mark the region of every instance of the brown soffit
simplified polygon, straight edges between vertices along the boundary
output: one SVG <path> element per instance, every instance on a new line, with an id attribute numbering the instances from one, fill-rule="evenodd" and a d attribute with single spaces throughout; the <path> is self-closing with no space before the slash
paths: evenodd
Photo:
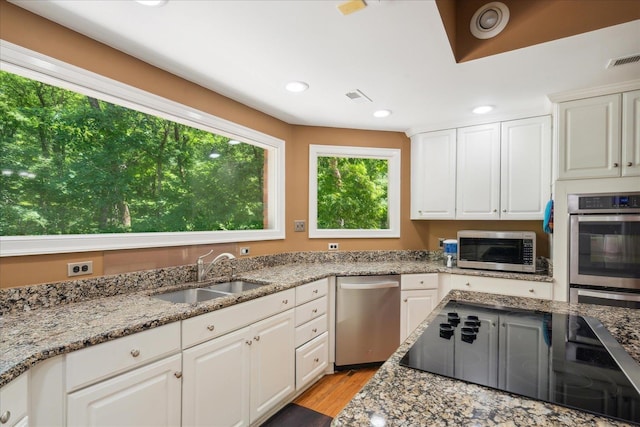
<path id="1" fill-rule="evenodd" d="M 455 58 L 458 63 L 472 60 L 538 44 L 640 19 L 640 0 L 501 0 L 510 10 L 509 22 L 504 30 L 494 38 L 483 40 L 475 38 L 469 30 L 469 24 L 472 16 L 477 9 L 492 0 L 435 0 Z"/>

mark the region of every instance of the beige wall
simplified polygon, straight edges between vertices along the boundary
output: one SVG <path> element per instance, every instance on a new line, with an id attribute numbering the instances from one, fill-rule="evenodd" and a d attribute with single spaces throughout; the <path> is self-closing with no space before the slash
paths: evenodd
<path id="1" fill-rule="evenodd" d="M 308 148 L 310 144 L 343 145 L 400 148 L 402 152 L 401 239 L 330 239 L 340 243 L 340 250 L 352 250 L 437 249 L 437 237 L 454 237 L 457 229 L 522 229 L 538 231 L 542 240 L 538 247 L 541 255 L 548 255 L 548 244 L 538 221 L 515 222 L 457 221 L 409 221 L 410 185 L 410 146 L 408 138 L 403 133 L 298 126 L 290 125 L 134 58 L 0 0 L 0 35 L 2 39 L 145 90 L 282 139 L 286 141 L 286 240 L 216 245 L 95 252 L 76 254 L 41 255 L 0 258 L 0 287 L 5 288 L 53 281 L 66 280 L 67 262 L 94 261 L 94 276 L 193 263 L 197 256 L 214 247 L 220 252 L 229 251 L 238 255 L 239 247 L 250 247 L 250 256 L 293 251 L 321 251 L 327 249 L 328 239 L 309 239 L 306 233 L 294 233 L 293 221 L 299 219 L 308 220 Z"/>

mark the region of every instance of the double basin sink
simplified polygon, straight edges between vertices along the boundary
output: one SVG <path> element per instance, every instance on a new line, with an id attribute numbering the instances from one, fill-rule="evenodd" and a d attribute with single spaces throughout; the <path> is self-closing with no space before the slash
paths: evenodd
<path id="1" fill-rule="evenodd" d="M 235 281 L 219 283 L 205 287 L 186 289 L 155 295 L 151 296 L 154 298 L 175 303 L 197 303 L 241 293 L 249 290 L 258 288 L 264 285 L 237 280 Z"/>

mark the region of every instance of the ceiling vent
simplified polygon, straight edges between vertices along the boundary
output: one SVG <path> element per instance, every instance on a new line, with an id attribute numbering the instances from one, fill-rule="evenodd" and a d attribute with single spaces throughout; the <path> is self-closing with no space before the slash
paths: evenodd
<path id="1" fill-rule="evenodd" d="M 608 69 L 619 66 L 634 63 L 640 62 L 640 54 L 635 54 L 627 56 L 618 58 L 610 59 L 606 67 L 606 69 Z"/>
<path id="2" fill-rule="evenodd" d="M 372 100 L 361 91 L 358 89 L 356 89 L 346 93 L 345 95 L 351 100 L 358 103 L 368 102 L 372 102 Z"/>

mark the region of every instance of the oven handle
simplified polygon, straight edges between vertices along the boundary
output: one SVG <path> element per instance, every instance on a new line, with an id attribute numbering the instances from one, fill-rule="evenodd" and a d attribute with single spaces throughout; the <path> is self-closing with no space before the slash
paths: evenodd
<path id="1" fill-rule="evenodd" d="M 638 295 L 627 293 L 608 292 L 598 291 L 593 291 L 582 289 L 578 289 L 578 295 L 604 299 L 617 300 L 629 301 L 640 302 L 640 295 Z"/>

